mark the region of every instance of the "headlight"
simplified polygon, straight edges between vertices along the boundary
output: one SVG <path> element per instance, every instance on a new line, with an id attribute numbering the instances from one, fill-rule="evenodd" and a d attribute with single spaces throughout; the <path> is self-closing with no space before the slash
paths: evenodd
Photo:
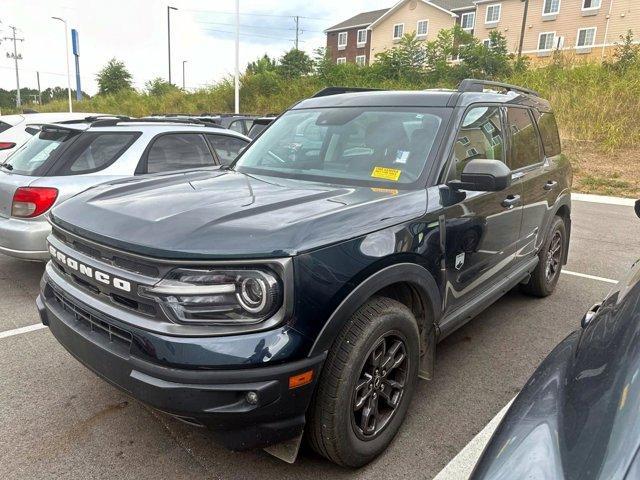
<path id="1" fill-rule="evenodd" d="M 260 322 L 272 316 L 282 305 L 282 285 L 275 273 L 265 269 L 220 269 L 215 270 L 183 269 L 174 270 L 164 279 L 152 287 L 140 286 L 140 296 L 152 298 L 159 302 L 166 314 L 180 323 L 217 325 L 230 324 L 251 324 Z"/>

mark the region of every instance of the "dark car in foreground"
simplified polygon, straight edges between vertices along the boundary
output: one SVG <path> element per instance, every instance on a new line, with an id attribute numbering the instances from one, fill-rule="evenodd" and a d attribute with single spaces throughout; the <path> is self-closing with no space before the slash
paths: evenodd
<path id="1" fill-rule="evenodd" d="M 44 324 L 75 357 L 99 375 L 143 402 L 192 424 L 210 427 L 228 448 L 243 449 L 286 443 L 294 454 L 304 431 L 314 450 L 340 465 L 361 466 L 379 455 L 393 439 L 406 415 L 418 376 L 429 380 L 433 376 L 436 343 L 516 286 L 538 297 L 552 294 L 567 256 L 571 223 L 571 166 L 561 153 L 557 127 L 549 103 L 530 90 L 468 79 L 456 90 L 443 91 L 323 93 L 299 103 L 272 123 L 230 167 L 143 180 L 125 180 L 98 187 L 56 207 L 51 215 L 50 255 L 37 304 Z"/>
<path id="2" fill-rule="evenodd" d="M 581 328 L 572 333 L 556 347 L 533 374 L 508 411 L 481 457 L 471 478 L 475 480 L 525 479 L 532 480 L 552 479 L 583 480 L 636 480 L 640 478 L 640 260 L 634 264 L 630 274 L 612 290 L 603 302 L 592 307 L 583 319 Z M 640 217 L 640 200 L 636 205 L 636 212 Z"/>

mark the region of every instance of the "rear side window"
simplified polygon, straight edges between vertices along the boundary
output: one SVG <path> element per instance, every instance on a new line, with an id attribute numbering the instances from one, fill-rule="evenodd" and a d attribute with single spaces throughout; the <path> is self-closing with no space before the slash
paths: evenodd
<path id="1" fill-rule="evenodd" d="M 111 165 L 124 153 L 141 133 L 135 132 L 106 132 L 102 133 L 92 132 L 86 132 L 81 134 L 71 146 L 63 152 L 56 164 L 60 166 L 49 173 L 49 175 L 72 175 L 85 174 L 100 171 Z"/>
<path id="2" fill-rule="evenodd" d="M 538 121 L 538 125 L 545 153 L 547 157 L 552 157 L 561 154 L 561 143 L 558 131 L 558 129 L 555 117 L 552 113 L 542 113 Z"/>
<path id="3" fill-rule="evenodd" d="M 0 133 L 1 133 L 13 127 L 9 124 L 8 123 L 0 121 Z"/>
<path id="4" fill-rule="evenodd" d="M 242 139 L 224 135 L 212 135 L 206 135 L 209 141 L 216 153 L 222 165 L 228 165 L 233 162 L 243 148 L 247 146 L 248 142 Z"/>
<path id="5" fill-rule="evenodd" d="M 242 120 L 235 120 L 237 121 L 233 121 L 229 126 L 229 129 L 235 131 L 239 133 L 244 134 L 244 121 Z"/>
<path id="6" fill-rule="evenodd" d="M 542 162 L 542 155 L 537 131 L 533 122 L 533 119 L 528 109 L 511 107 L 507 109 L 507 124 L 511 142 L 510 143 L 511 148 L 508 161 L 508 165 L 513 171 Z"/>
<path id="7" fill-rule="evenodd" d="M 184 169 L 210 166 L 214 165 L 214 159 L 202 135 L 198 134 L 167 134 L 159 137 L 154 141 L 148 152 L 147 159 L 147 173 L 155 173 L 166 172 Z"/>
<path id="8" fill-rule="evenodd" d="M 59 151 L 68 143 L 78 136 L 78 134 L 69 130 L 46 129 L 31 138 L 6 160 L 6 164 L 11 165 L 13 173 L 24 175 L 39 175 L 47 168 L 47 164 L 51 163 Z"/>

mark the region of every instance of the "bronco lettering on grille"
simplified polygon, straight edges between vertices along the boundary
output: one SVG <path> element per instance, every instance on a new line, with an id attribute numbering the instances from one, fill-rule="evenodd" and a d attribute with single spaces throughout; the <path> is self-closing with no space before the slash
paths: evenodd
<path id="1" fill-rule="evenodd" d="M 49 245 L 49 251 L 53 258 L 53 259 L 84 276 L 106 285 L 112 286 L 117 289 L 127 292 L 131 292 L 131 283 L 127 281 L 98 270 L 90 266 L 86 265 L 71 257 L 59 251 L 51 245 Z"/>

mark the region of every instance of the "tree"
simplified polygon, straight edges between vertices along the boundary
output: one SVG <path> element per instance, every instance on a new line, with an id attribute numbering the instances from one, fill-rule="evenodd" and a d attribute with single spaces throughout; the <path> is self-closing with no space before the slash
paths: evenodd
<path id="1" fill-rule="evenodd" d="M 178 87 L 170 83 L 161 77 L 157 77 L 145 83 L 145 88 L 148 95 L 155 96 L 162 96 L 172 92 L 179 91 Z"/>
<path id="2" fill-rule="evenodd" d="M 268 72 L 275 72 L 277 69 L 277 61 L 266 54 L 264 56 L 248 64 L 246 70 L 246 74 L 258 74 Z"/>
<path id="3" fill-rule="evenodd" d="M 113 94 L 123 90 L 132 90 L 132 76 L 126 68 L 124 63 L 114 58 L 112 58 L 100 72 L 96 76 L 99 88 L 99 94 Z"/>
<path id="4" fill-rule="evenodd" d="M 281 76 L 287 78 L 298 78 L 302 76 L 308 75 L 313 72 L 314 66 L 313 60 L 304 52 L 294 48 L 284 54 L 279 63 L 278 67 L 278 71 Z"/>
<path id="5" fill-rule="evenodd" d="M 415 34 L 405 34 L 394 48 L 376 54 L 376 68 L 383 77 L 397 80 L 420 81 L 424 75 L 424 70 L 427 58 L 427 52 L 423 42 L 418 39 Z"/>
<path id="6" fill-rule="evenodd" d="M 637 63 L 640 59 L 640 45 L 634 44 L 634 36 L 632 31 L 628 30 L 627 34 L 619 36 L 623 43 L 617 43 L 614 55 L 615 60 L 614 65 L 617 68 L 624 71 L 625 70 L 632 65 Z"/>
<path id="7" fill-rule="evenodd" d="M 460 50 L 460 58 L 468 69 L 471 76 L 483 78 L 494 79 L 505 77 L 512 73 L 512 68 L 508 52 L 506 38 L 498 31 L 495 30 L 490 32 L 488 45 L 480 43 L 476 40 Z"/>

